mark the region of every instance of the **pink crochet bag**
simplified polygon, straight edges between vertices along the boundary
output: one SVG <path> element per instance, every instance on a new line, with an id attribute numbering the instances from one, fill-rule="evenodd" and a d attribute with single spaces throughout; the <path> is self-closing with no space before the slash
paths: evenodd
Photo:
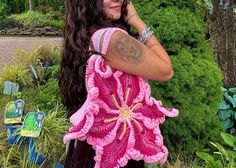
<path id="1" fill-rule="evenodd" d="M 178 115 L 178 110 L 171 108 L 166 108 L 162 106 L 162 102 L 154 99 L 151 95 L 151 90 L 149 85 L 143 78 L 125 73 L 117 70 L 114 73 L 109 66 L 105 67 L 103 58 L 99 55 L 94 54 L 89 58 L 87 67 L 86 68 L 86 78 L 87 98 L 84 104 L 76 113 L 71 116 L 70 122 L 74 125 L 64 137 L 64 143 L 68 143 L 72 139 L 86 140 L 96 150 L 96 155 L 94 159 L 96 163 L 94 168 L 117 168 L 125 166 L 129 159 L 140 160 L 150 163 L 158 162 L 163 163 L 167 160 L 168 152 L 167 148 L 163 145 L 163 139 L 159 127 L 160 124 L 164 122 L 165 116 L 174 117 Z M 125 31 L 118 28 L 107 28 L 96 31 L 92 37 L 92 41 L 96 51 L 99 51 L 99 43 L 101 35 L 104 33 L 104 41 L 101 53 L 106 54 L 109 42 L 113 32 L 116 31 L 121 31 L 127 34 Z"/>

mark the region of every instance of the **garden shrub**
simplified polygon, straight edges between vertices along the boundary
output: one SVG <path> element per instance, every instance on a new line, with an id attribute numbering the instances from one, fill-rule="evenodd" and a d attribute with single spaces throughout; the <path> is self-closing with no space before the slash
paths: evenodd
<path id="1" fill-rule="evenodd" d="M 4 3 L 0 1 L 0 19 L 2 19 L 6 17 L 7 13 L 7 5 Z"/>
<path id="2" fill-rule="evenodd" d="M 32 0 L 33 4 L 33 10 L 39 10 L 43 12 L 48 12 L 50 10 L 54 10 L 62 12 L 60 13 L 64 12 L 64 0 Z M 29 0 L 0 0 L 0 2 L 6 2 L 10 12 L 13 13 L 19 13 L 30 10 L 29 9 Z"/>
<path id="3" fill-rule="evenodd" d="M 7 143 L 6 136 L 7 136 L 5 132 L 1 131 L 0 134 L 0 159 L 6 152 L 6 141 Z M 0 164 L 1 166 L 1 161 Z"/>
<path id="4" fill-rule="evenodd" d="M 28 111 L 36 110 L 37 109 L 32 109 L 32 107 L 36 107 L 41 111 L 43 110 L 48 111 L 52 109 L 55 105 L 56 101 L 60 99 L 59 88 L 57 79 L 50 78 L 46 84 L 45 85 L 41 85 L 35 86 L 31 88 L 25 88 L 22 92 L 22 99 L 25 100 L 26 103 L 30 102 L 32 103 L 28 108 L 27 104 L 26 104 L 24 109 Z"/>
<path id="5" fill-rule="evenodd" d="M 45 68 L 45 72 L 44 77 L 45 81 L 46 81 L 51 78 L 54 78 L 59 79 L 59 74 L 60 66 L 58 65 L 53 65 L 55 66 L 50 66 Z"/>
<path id="6" fill-rule="evenodd" d="M 17 98 L 17 96 L 3 95 L 5 94 L 0 93 L 0 101 L 1 99 L 0 104 L 0 113 L 2 113 L 2 116 L 5 110 L 5 108 L 8 102 L 12 100 L 16 100 Z M 3 119 L 2 117 L 2 123 L 0 123 L 0 128 L 4 126 Z M 2 90 L 1 92 L 3 92 Z"/>
<path id="7" fill-rule="evenodd" d="M 19 48 L 13 57 L 13 63 L 21 66 L 22 67 L 26 68 L 30 68 L 30 65 L 34 65 L 33 66 L 37 64 L 40 59 L 40 55 L 39 55 L 37 50 L 32 51 L 28 52 L 24 49 L 23 48 Z"/>
<path id="8" fill-rule="evenodd" d="M 172 55 L 179 53 L 182 48 L 185 47 L 195 48 L 196 47 L 203 41 L 205 40 L 205 34 L 202 32 L 205 32 L 206 28 L 203 21 L 196 17 L 194 13 L 187 9 L 181 9 L 181 10 L 176 7 L 169 7 L 165 8 L 162 8 L 155 11 L 147 17 L 148 19 L 149 24 L 152 25 L 160 41 L 171 56 Z"/>
<path id="9" fill-rule="evenodd" d="M 182 50 L 177 56 L 171 57 L 175 73 L 174 77 L 171 81 L 163 83 L 151 82 L 153 96 L 163 101 L 166 106 L 176 107 L 180 112 L 177 118 L 169 119 L 161 126 L 166 145 L 168 146 L 171 152 L 169 153 L 189 154 L 196 150 L 201 149 L 208 145 L 209 139 L 216 140 L 218 139 L 221 128 L 219 121 L 216 114 L 219 104 L 222 98 L 222 94 L 220 88 L 222 85 L 222 76 L 216 64 L 210 60 L 193 58 L 192 54 L 186 50 Z"/>
<path id="10" fill-rule="evenodd" d="M 135 2 L 135 6 L 138 8 L 139 12 L 139 13 L 146 14 L 151 14 L 154 10 L 168 7 L 172 7 L 174 6 L 180 9 L 187 9 L 191 10 L 191 12 L 195 13 L 199 16 L 204 17 L 205 15 L 206 4 L 204 1 L 200 0 L 187 0 L 189 1 L 183 0 L 154 0 L 156 1 L 150 0 L 134 0 Z"/>
<path id="11" fill-rule="evenodd" d="M 36 146 L 37 150 L 45 156 L 47 157 L 47 160 L 49 160 L 54 163 L 58 162 L 64 159 L 66 150 L 65 146 L 63 142 L 63 137 L 65 133 L 69 128 L 69 123 L 66 115 L 66 111 L 63 109 L 61 105 L 60 104 L 58 109 L 54 109 L 50 111 L 45 111 L 46 115 L 45 121 L 44 121 L 41 134 L 40 137 L 36 138 L 35 141 Z"/>
<path id="12" fill-rule="evenodd" d="M 52 15 L 50 13 L 46 13 L 44 14 L 41 12 L 31 11 L 26 12 L 21 14 L 13 14 L 8 17 L 12 19 L 13 19 L 24 25 L 24 26 L 33 28 L 38 27 L 50 26 L 56 28 L 62 29 L 64 25 L 64 21 L 63 18 L 58 19 L 54 19 L 55 15 L 53 12 Z"/>
<path id="13" fill-rule="evenodd" d="M 65 12 L 64 11 L 64 1 L 62 0 L 46 0 L 48 1 L 42 0 L 37 0 L 39 1 L 35 1 L 34 5 L 36 10 L 38 10 L 45 13 L 53 11 L 57 11 L 61 13 Z"/>
<path id="14" fill-rule="evenodd" d="M 17 21 L 13 19 L 7 18 L 3 18 L 5 19 L 0 19 L 0 29 L 5 29 L 18 27 L 22 27 L 24 26 Z"/>
<path id="15" fill-rule="evenodd" d="M 210 139 L 219 140 L 219 133 L 222 129 L 219 121 L 216 115 L 220 101 L 222 100 L 222 94 L 221 89 L 223 77 L 214 59 L 212 51 L 212 47 L 206 40 L 206 25 L 203 19 L 203 13 L 198 14 L 196 11 L 199 7 L 190 5 L 191 3 L 178 0 L 183 5 L 178 5 L 177 1 L 166 0 L 159 1 L 137 0 L 135 4 L 141 16 L 153 29 L 158 38 L 171 57 L 174 70 L 174 77 L 169 81 L 161 83 L 161 82 L 150 81 L 153 96 L 158 99 L 163 101 L 164 106 L 169 107 L 174 107 L 179 109 L 179 116 L 175 118 L 169 118 L 161 127 L 162 133 L 164 137 L 164 142 L 170 151 L 170 157 L 174 159 L 174 156 L 179 155 L 181 156 L 193 154 L 196 150 L 201 149 L 208 145 Z"/>
<path id="16" fill-rule="evenodd" d="M 22 88 L 28 85 L 29 86 L 31 86 L 33 82 L 33 76 L 31 72 L 30 65 L 35 65 L 40 57 L 40 55 L 36 54 L 39 52 L 35 50 L 33 51 L 34 52 L 28 53 L 23 49 L 18 49 L 18 50 L 16 54 L 13 59 L 13 65 L 5 65 L 4 64 L 3 69 L 0 73 L 0 87 L 1 93 L 3 90 L 5 81 L 9 81 L 14 82 L 19 84 L 20 88 Z"/>
<path id="17" fill-rule="evenodd" d="M 35 164 L 30 163 L 29 159 L 28 158 L 29 153 L 28 151 L 27 144 L 22 144 L 21 146 L 17 145 L 14 145 L 10 146 L 9 144 L 7 151 L 6 149 L 6 154 L 1 158 L 0 159 L 0 167 L 3 168 L 32 168 L 47 167 L 48 165 L 48 163 L 47 162 L 43 162 L 40 166 Z"/>
<path id="18" fill-rule="evenodd" d="M 30 51 L 29 52 L 22 48 L 19 48 L 13 57 L 13 63 L 21 66 L 25 68 L 30 68 L 30 65 L 35 66 L 36 66 L 41 63 L 43 67 L 44 66 L 52 59 L 52 53 L 50 48 L 42 45 L 38 47 L 33 49 Z"/>
<path id="19" fill-rule="evenodd" d="M 20 88 L 25 86 L 26 85 L 31 85 L 33 80 L 31 76 L 29 74 L 29 69 L 24 68 L 19 65 L 16 64 L 11 66 L 9 65 L 4 65 L 3 69 L 0 73 L 0 88 L 1 92 L 3 92 L 4 84 L 5 81 L 9 81 L 14 82 L 19 84 Z"/>
<path id="20" fill-rule="evenodd" d="M 53 53 L 55 49 L 52 50 L 51 48 L 47 46 L 42 45 L 36 48 L 35 48 L 28 52 L 24 49 L 22 48 L 18 49 L 14 56 L 13 57 L 13 63 L 21 66 L 30 70 L 31 74 L 31 76 L 33 75 L 35 84 L 36 83 L 41 83 L 45 82 L 44 79 L 47 78 L 47 80 L 49 76 L 57 76 L 50 73 L 54 73 L 59 71 L 55 69 L 57 68 L 49 67 L 53 65 L 53 58 L 55 54 L 55 56 L 59 56 L 56 52 L 56 54 Z M 53 69 L 52 71 L 48 71 L 47 69 Z M 46 74 L 46 78 L 45 76 Z"/>
<path id="21" fill-rule="evenodd" d="M 55 46 L 53 49 L 53 63 L 57 65 L 60 65 L 61 62 L 63 49 L 62 46 Z"/>

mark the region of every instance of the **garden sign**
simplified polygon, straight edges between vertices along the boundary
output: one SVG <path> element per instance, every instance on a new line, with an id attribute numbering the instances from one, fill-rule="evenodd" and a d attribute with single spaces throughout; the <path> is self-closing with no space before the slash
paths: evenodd
<path id="1" fill-rule="evenodd" d="M 28 112 L 24 120 L 23 124 L 21 128 L 21 136 L 32 137 L 38 137 L 40 134 L 42 127 L 43 122 L 45 118 L 45 113 L 43 112 Z"/>

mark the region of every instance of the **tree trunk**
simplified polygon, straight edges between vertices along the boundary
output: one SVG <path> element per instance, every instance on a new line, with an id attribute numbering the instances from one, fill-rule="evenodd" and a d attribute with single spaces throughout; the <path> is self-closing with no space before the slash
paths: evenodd
<path id="1" fill-rule="evenodd" d="M 228 88 L 235 87 L 236 87 L 236 16 L 233 10 L 233 8 L 227 9 L 223 9 L 219 7 L 220 0 L 213 0 L 212 2 L 214 7 L 212 15 L 208 14 L 208 19 L 209 31 L 214 48 L 214 53 L 218 64 L 223 73 L 224 77 L 224 87 Z M 231 0 L 231 5 L 232 5 L 234 0 Z"/>
<path id="2" fill-rule="evenodd" d="M 29 0 L 29 10 L 32 11 L 32 0 Z"/>

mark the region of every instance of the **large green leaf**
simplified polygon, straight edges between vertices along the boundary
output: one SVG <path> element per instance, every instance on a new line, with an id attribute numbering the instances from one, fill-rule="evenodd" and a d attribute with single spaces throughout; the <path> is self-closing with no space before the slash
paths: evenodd
<path id="1" fill-rule="evenodd" d="M 235 137 L 229 134 L 222 132 L 220 134 L 223 139 L 225 143 L 234 148 L 236 147 L 236 141 Z"/>
<path id="2" fill-rule="evenodd" d="M 231 109 L 223 110 L 220 109 L 217 114 L 218 114 L 219 119 L 222 121 L 229 119 L 234 113 L 235 112 Z"/>
<path id="3" fill-rule="evenodd" d="M 226 92 L 223 93 L 223 94 L 225 98 L 229 101 L 230 101 L 230 103 L 234 106 L 232 107 L 236 107 L 236 96 L 234 95 L 233 97 L 231 96 Z"/>
<path id="4" fill-rule="evenodd" d="M 234 121 L 233 121 L 229 119 L 228 119 L 224 121 L 222 121 L 222 122 L 224 129 L 226 129 L 230 128 L 234 125 Z"/>
<path id="5" fill-rule="evenodd" d="M 220 103 L 219 108 L 219 109 L 226 110 L 224 109 L 229 109 L 230 107 L 224 100 Z"/>
<path id="6" fill-rule="evenodd" d="M 221 160 L 216 160 L 213 165 L 214 166 L 208 167 L 211 168 L 223 168 L 223 164 L 222 164 Z"/>
<path id="7" fill-rule="evenodd" d="M 236 151 L 230 150 L 226 150 L 228 156 L 233 159 L 236 159 Z"/>
<path id="8" fill-rule="evenodd" d="M 209 168 L 223 168 L 223 164 L 222 164 L 221 160 L 217 160 L 213 163 L 215 164 L 211 167 Z"/>
<path id="9" fill-rule="evenodd" d="M 216 142 L 215 143 L 211 142 L 210 142 L 212 145 L 218 149 L 220 153 L 224 155 L 227 160 L 229 160 L 229 157 L 227 153 L 225 148 L 220 144 Z"/>
<path id="10" fill-rule="evenodd" d="M 236 88 L 229 88 L 229 91 L 234 93 L 235 95 L 236 93 Z"/>
<path id="11" fill-rule="evenodd" d="M 221 87 L 222 92 L 227 92 L 227 89 L 223 87 Z"/>
<path id="12" fill-rule="evenodd" d="M 226 99 L 230 101 L 232 98 L 228 93 L 229 92 L 224 92 L 223 94 Z"/>
<path id="13" fill-rule="evenodd" d="M 231 102 L 234 108 L 235 106 L 236 108 L 236 95 L 234 95 L 231 101 Z"/>
<path id="14" fill-rule="evenodd" d="M 206 161 L 207 162 L 214 162 L 214 158 L 209 154 L 205 152 L 196 152 L 197 156 Z"/>

